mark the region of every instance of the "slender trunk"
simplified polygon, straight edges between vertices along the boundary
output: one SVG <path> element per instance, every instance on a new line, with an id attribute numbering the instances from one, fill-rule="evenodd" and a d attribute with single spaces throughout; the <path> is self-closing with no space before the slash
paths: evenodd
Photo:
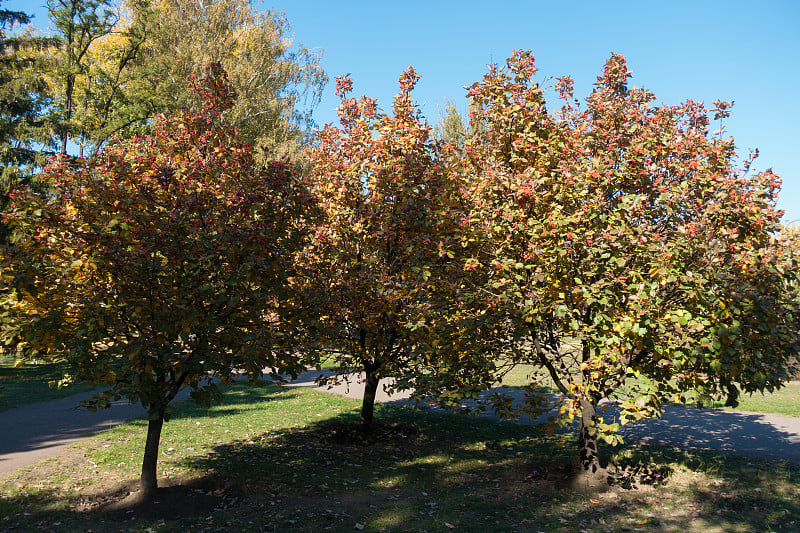
<path id="1" fill-rule="evenodd" d="M 72 96 L 74 88 L 74 76 L 68 76 L 66 86 L 64 112 L 64 127 L 68 129 L 72 114 Z M 69 135 L 66 129 L 61 132 L 60 155 L 66 155 L 68 139 Z"/>
<path id="2" fill-rule="evenodd" d="M 374 404 L 380 379 L 377 367 L 368 366 L 366 369 L 366 379 L 361 414 L 361 421 L 360 426 L 363 433 L 367 434 L 371 432 L 374 412 Z"/>
<path id="3" fill-rule="evenodd" d="M 581 470 L 587 474 L 597 474 L 600 470 L 600 466 L 598 454 L 597 429 L 596 424 L 597 407 L 595 403 L 582 399 L 580 402 L 582 412 L 581 417 L 579 440 L 579 446 Z"/>
<path id="4" fill-rule="evenodd" d="M 155 418 L 151 417 L 148 423 L 148 428 L 140 482 L 140 491 L 143 497 L 147 497 L 153 495 L 157 488 L 157 474 L 156 470 L 161 432 L 164 420 L 164 414 L 162 410 Z"/>

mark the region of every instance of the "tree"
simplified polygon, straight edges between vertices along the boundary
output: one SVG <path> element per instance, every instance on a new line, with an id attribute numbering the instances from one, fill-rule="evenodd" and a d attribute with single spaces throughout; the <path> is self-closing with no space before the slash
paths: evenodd
<path id="1" fill-rule="evenodd" d="M 475 134 L 481 130 L 482 124 L 479 113 L 474 109 L 474 103 L 470 103 L 470 113 L 465 117 L 459 112 L 457 106 L 452 102 L 448 102 L 443 113 L 440 117 L 437 124 L 434 129 L 434 136 L 441 144 L 450 143 L 453 147 L 462 148 L 464 143 L 468 137 Z"/>
<path id="2" fill-rule="evenodd" d="M 66 156 L 68 143 L 72 137 L 84 137 L 89 133 L 74 116 L 79 103 L 77 91 L 81 77 L 87 76 L 89 53 L 98 39 L 111 33 L 118 22 L 118 17 L 111 8 L 110 0 L 48 0 L 49 15 L 59 34 L 61 41 L 60 53 L 52 65 L 54 70 L 51 74 L 58 88 L 54 111 L 60 119 L 56 134 L 58 139 L 60 153 Z M 88 86 L 84 91 L 86 99 L 91 96 Z"/>
<path id="3" fill-rule="evenodd" d="M 337 94 L 342 98 L 339 110 L 340 126 L 327 125 L 317 133 L 319 143 L 312 152 L 312 190 L 319 199 L 323 216 L 304 258 L 309 306 L 318 309 L 318 344 L 330 351 L 341 365 L 341 371 L 356 370 L 365 372 L 366 384 L 361 415 L 362 430 L 370 431 L 375 397 L 381 377 L 398 374 L 416 353 L 420 310 L 426 304 L 426 289 L 440 254 L 438 235 L 449 224 L 446 209 L 453 192 L 435 155 L 428 126 L 423 124 L 410 95 L 419 76 L 410 67 L 400 78 L 400 91 L 394 101 L 391 115 L 380 112 L 374 99 L 347 97 L 353 86 L 348 76 L 337 78 Z"/>
<path id="4" fill-rule="evenodd" d="M 183 81 L 188 75 L 200 73 L 210 61 L 220 62 L 229 74 L 231 82 L 238 95 L 237 103 L 226 113 L 226 119 L 240 131 L 244 139 L 263 152 L 267 158 L 289 155 L 296 159 L 303 152 L 312 125 L 311 110 L 318 102 L 327 77 L 319 65 L 319 53 L 291 43 L 289 22 L 282 13 L 271 12 L 257 13 L 249 0 L 218 0 L 202 2 L 195 0 L 153 0 L 148 7 L 156 15 L 147 46 L 146 70 L 138 74 L 149 81 L 169 110 L 180 109 L 192 96 L 185 91 Z M 141 10 L 134 2 L 129 2 L 132 11 Z"/>
<path id="5" fill-rule="evenodd" d="M 157 24 L 157 14 L 149 6 L 147 0 L 130 0 L 128 9 L 116 6 L 105 14 L 109 24 L 104 28 L 99 28 L 96 38 L 88 43 L 73 81 L 73 96 L 68 98 L 73 102 L 71 116 L 79 149 L 78 155 L 82 157 L 85 150 L 94 151 L 115 135 L 131 136 L 148 133 L 154 117 L 159 113 L 175 112 L 177 108 L 168 106 L 166 98 L 156 90 L 157 86 L 147 74 L 152 72 L 147 52 Z M 65 101 L 70 79 L 62 71 L 56 75 L 56 85 L 64 88 Z M 62 13 L 54 12 L 52 16 L 64 19 L 63 28 L 70 29 L 69 19 Z M 64 54 L 69 58 L 69 33 L 61 33 L 65 44 Z M 186 107 L 190 107 L 191 93 L 184 84 L 183 89 L 189 96 Z"/>
<path id="6" fill-rule="evenodd" d="M 225 113 L 226 120 L 239 130 L 243 138 L 257 148 L 256 157 L 262 163 L 287 155 L 300 159 L 312 123 L 311 110 L 318 102 L 327 77 L 319 66 L 319 55 L 301 45 L 292 46 L 289 23 L 281 13 L 256 13 L 249 0 L 216 0 L 212 2 L 193 0 L 128 0 L 121 4 L 105 0 L 51 0 L 48 5 L 60 45 L 58 53 L 42 57 L 42 72 L 53 89 L 53 102 L 49 114 L 61 153 L 66 154 L 71 143 L 77 144 L 80 157 L 97 149 L 114 135 L 130 136 L 148 134 L 158 113 L 172 113 L 191 106 L 194 96 L 184 83 L 189 75 L 201 76 L 209 62 L 220 62 L 226 70 L 238 97 L 234 106 Z"/>
<path id="7" fill-rule="evenodd" d="M 219 116 L 233 105 L 235 95 L 218 64 L 212 64 L 207 77 L 193 85 L 203 107 L 199 111 L 161 117 L 152 137 L 115 141 L 88 160 L 56 159 L 45 171 L 55 188 L 52 194 L 38 195 L 28 189 L 15 195 L 16 210 L 10 219 L 18 230 L 16 242 L 4 250 L 2 270 L 2 306 L 3 336 L 26 355 L 68 361 L 74 379 L 110 387 L 87 402 L 89 408 L 108 407 L 112 398 L 125 397 L 146 407 L 149 419 L 140 486 L 145 497 L 157 488 L 156 467 L 161 428 L 169 413 L 168 406 L 182 388 L 191 387 L 194 400 L 207 403 L 220 397 L 213 378 L 229 379 L 233 371 L 244 371 L 254 379 L 267 367 L 294 371 L 298 363 L 292 333 L 297 316 L 289 304 L 294 253 L 302 245 L 304 218 L 313 212 L 313 203 L 291 168 L 281 160 L 262 168 L 255 162 L 249 146 Z"/>
<path id="8" fill-rule="evenodd" d="M 45 81 L 36 74 L 37 55 L 56 46 L 55 40 L 23 33 L 7 37 L 6 30 L 13 30 L 15 25 L 22 25 L 30 23 L 30 17 L 24 13 L 0 9 L 0 212 L 4 213 L 8 207 L 11 193 L 22 184 L 38 185 L 34 176 L 36 168 L 44 164 L 46 144 L 49 139 L 43 132 L 42 116 L 49 101 Z M 6 227 L 0 221 L 0 242 L 5 242 L 8 236 Z"/>
<path id="9" fill-rule="evenodd" d="M 438 123 L 434 129 L 434 134 L 437 139 L 442 142 L 449 142 L 458 145 L 466 138 L 468 127 L 465 123 L 464 117 L 462 117 L 454 103 L 448 102 L 443 113 L 440 117 Z"/>
<path id="10" fill-rule="evenodd" d="M 612 55 L 584 107 L 572 97 L 572 79 L 559 77 L 556 88 L 564 102 L 558 112 L 549 112 L 541 88 L 533 80 L 536 69 L 531 52 L 516 52 L 504 68 L 494 67 L 468 93 L 485 128 L 468 140 L 462 157 L 473 204 L 470 231 L 476 243 L 463 268 L 478 271 L 470 290 L 480 304 L 471 307 L 473 327 L 463 333 L 481 347 L 492 347 L 485 339 L 486 322 L 504 346 L 490 351 L 491 357 L 506 356 L 541 368 L 525 408 L 530 413 L 557 408 L 548 429 L 580 419 L 579 447 L 582 472 L 596 477 L 601 471 L 597 451 L 598 438 L 617 443 L 618 425 L 658 413 L 664 401 L 684 400 L 688 391 L 724 398 L 733 406 L 740 392 L 772 390 L 786 381 L 788 363 L 798 352 L 797 257 L 776 235 L 780 225 L 775 203 L 780 181 L 772 171 L 749 174 L 750 161 L 737 167 L 733 140 L 708 131 L 709 117 L 704 105 L 689 101 L 676 106 L 655 105 L 653 93 L 626 84 L 630 76 L 624 57 Z M 542 382 L 550 382 L 562 393 L 554 406 L 534 390 Z M 600 416 L 603 399 L 612 399 L 619 414 L 610 424 Z M 474 366 L 485 370 L 470 379 L 481 385 L 491 381 L 492 365 Z M 730 103 L 714 102 L 714 119 L 726 118 Z M 460 352 L 439 351 L 443 361 L 464 361 L 463 346 Z M 455 388 L 439 375 L 439 392 Z"/>

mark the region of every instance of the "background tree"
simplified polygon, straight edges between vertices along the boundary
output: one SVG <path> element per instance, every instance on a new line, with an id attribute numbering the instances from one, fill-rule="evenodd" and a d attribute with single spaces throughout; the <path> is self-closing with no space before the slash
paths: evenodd
<path id="1" fill-rule="evenodd" d="M 110 387 L 87 402 L 89 407 L 107 407 L 112 398 L 125 397 L 146 407 L 150 419 L 141 475 L 141 494 L 149 497 L 157 487 L 156 466 L 161 429 L 170 403 L 182 388 L 191 387 L 194 400 L 208 403 L 220 396 L 212 377 L 227 379 L 236 369 L 256 378 L 266 366 L 292 371 L 296 364 L 293 329 L 296 318 L 287 304 L 294 252 L 302 245 L 304 218 L 313 210 L 303 186 L 284 162 L 274 162 L 264 169 L 255 162 L 249 147 L 219 116 L 233 105 L 235 95 L 218 65 L 212 65 L 208 76 L 194 87 L 202 102 L 202 110 L 160 119 L 153 136 L 112 143 L 87 161 L 59 158 L 45 172 L 55 189 L 53 194 L 38 195 L 28 189 L 15 196 L 17 208 L 10 220 L 19 230 L 17 242 L 3 250 L 2 335 L 25 355 L 67 360 L 74 379 Z"/>
<path id="2" fill-rule="evenodd" d="M 182 82 L 189 74 L 200 74 L 210 61 L 220 62 L 227 72 L 238 97 L 236 104 L 224 115 L 257 150 L 257 157 L 277 158 L 287 154 L 297 161 L 304 149 L 312 124 L 311 111 L 318 102 L 327 77 L 319 66 L 319 54 L 291 41 L 289 22 L 282 13 L 256 11 L 249 0 L 153 0 L 148 6 L 155 14 L 155 23 L 147 45 L 147 72 L 139 73 L 151 82 L 169 110 L 178 109 L 192 99 Z M 142 10 L 136 3 L 128 2 L 131 11 Z"/>
<path id="3" fill-rule="evenodd" d="M 36 73 L 37 57 L 57 44 L 54 39 L 34 36 L 29 33 L 17 31 L 13 36 L 7 33 L 30 22 L 30 17 L 24 13 L 0 9 L 0 213 L 4 213 L 8 207 L 11 193 L 21 184 L 36 185 L 35 173 L 37 168 L 43 166 L 49 138 L 43 131 L 45 109 L 49 103 L 46 82 Z M 6 227 L 0 220 L 0 242 L 5 242 L 8 236 Z"/>
<path id="4" fill-rule="evenodd" d="M 60 118 L 56 134 L 58 140 L 60 153 L 66 156 L 69 140 L 76 137 L 84 137 L 89 134 L 80 121 L 75 120 L 75 113 L 79 103 L 77 92 L 81 78 L 86 76 L 89 66 L 89 52 L 98 39 L 111 33 L 119 21 L 119 17 L 113 10 L 110 0 L 48 0 L 49 16 L 55 27 L 61 42 L 60 50 L 50 63 L 53 69 L 50 73 L 54 84 L 57 88 L 53 111 Z M 88 85 L 85 89 L 85 98 L 89 98 Z"/>
<path id="5" fill-rule="evenodd" d="M 399 374 L 415 353 L 420 307 L 426 303 L 426 288 L 439 254 L 439 235 L 448 224 L 447 204 L 453 192 L 435 156 L 428 126 L 424 125 L 410 95 L 419 76 L 410 68 L 400 78 L 400 91 L 394 101 L 391 115 L 379 111 L 375 100 L 367 97 L 349 98 L 352 84 L 348 77 L 337 78 L 337 92 L 342 100 L 339 108 L 340 126 L 326 125 L 318 134 L 318 144 L 312 152 L 312 190 L 319 199 L 324 215 L 304 259 L 310 300 L 320 315 L 318 345 L 332 353 L 341 366 L 340 371 L 363 371 L 367 377 L 361 415 L 362 429 L 370 431 L 375 396 L 381 377 Z"/>
<path id="6" fill-rule="evenodd" d="M 75 142 L 79 145 L 79 156 L 83 156 L 85 149 L 91 152 L 99 148 L 114 135 L 130 136 L 148 132 L 156 114 L 162 112 L 175 112 L 176 108 L 168 106 L 165 97 L 156 90 L 158 86 L 146 75 L 152 71 L 147 54 L 148 44 L 153 38 L 157 19 L 157 15 L 145 0 L 131 0 L 129 9 L 115 5 L 107 15 L 113 24 L 89 44 L 74 80 L 72 120 L 77 130 Z M 65 87 L 66 78 L 62 77 L 57 86 Z M 184 83 L 183 88 L 191 96 Z M 192 105 L 187 101 L 187 108 Z"/>
<path id="7" fill-rule="evenodd" d="M 434 136 L 440 144 L 449 143 L 455 147 L 462 148 L 468 137 L 469 137 L 480 131 L 482 127 L 482 119 L 480 113 L 475 108 L 475 102 L 471 102 L 469 111 L 466 116 L 461 114 L 456 105 L 452 102 L 448 102 L 434 129 Z"/>
<path id="8" fill-rule="evenodd" d="M 169 113 L 192 107 L 194 96 L 185 86 L 187 75 L 201 76 L 209 62 L 220 62 L 227 71 L 238 97 L 234 107 L 226 111 L 225 116 L 256 149 L 256 156 L 261 163 L 290 154 L 299 160 L 307 144 L 313 106 L 317 104 L 327 78 L 319 65 L 319 55 L 299 45 L 292 45 L 289 25 L 282 13 L 258 13 L 248 0 L 216 0 L 208 3 L 195 0 L 128 0 L 123 4 L 102 0 L 50 0 L 48 7 L 60 45 L 57 53 L 40 54 L 41 71 L 52 90 L 52 103 L 47 109 L 55 142 L 61 154 L 77 150 L 77 155 L 90 154 L 114 135 L 130 136 L 149 133 L 157 113 Z"/>
<path id="9" fill-rule="evenodd" d="M 464 267 L 482 272 L 471 290 L 483 303 L 474 307 L 476 325 L 486 320 L 504 347 L 490 351 L 492 357 L 503 355 L 539 367 L 526 408 L 531 414 L 557 407 L 549 429 L 579 418 L 581 470 L 592 475 L 601 472 L 597 452 L 598 436 L 615 443 L 618 424 L 657 414 L 665 401 L 685 400 L 687 391 L 725 398 L 734 406 L 739 392 L 772 390 L 786 381 L 788 363 L 798 351 L 797 260 L 775 236 L 780 227 L 775 202 L 780 180 L 770 171 L 749 175 L 749 162 L 738 168 L 732 139 L 708 132 L 708 110 L 691 100 L 678 106 L 654 105 L 653 93 L 626 85 L 630 75 L 623 57 L 612 55 L 584 108 L 572 96 L 572 79 L 559 78 L 556 88 L 565 103 L 556 113 L 548 112 L 541 89 L 533 80 L 536 69 L 530 52 L 516 52 L 504 68 L 495 67 L 468 91 L 486 128 L 468 141 L 463 160 L 473 203 L 471 229 L 478 244 Z M 615 400 L 618 419 L 607 424 L 597 411 L 602 399 Z M 554 406 L 534 391 L 548 381 L 561 393 Z M 464 331 L 486 348 L 484 325 Z M 716 119 L 727 117 L 729 104 L 717 101 L 713 110 Z M 442 349 L 439 356 L 455 360 L 464 356 Z M 478 374 L 474 381 L 483 384 L 491 379 Z"/>
<path id="10" fill-rule="evenodd" d="M 468 125 L 454 103 L 448 102 L 445 107 L 444 113 L 442 113 L 434 129 L 434 135 L 436 139 L 442 142 L 449 142 L 458 145 L 464 142 L 467 136 Z"/>

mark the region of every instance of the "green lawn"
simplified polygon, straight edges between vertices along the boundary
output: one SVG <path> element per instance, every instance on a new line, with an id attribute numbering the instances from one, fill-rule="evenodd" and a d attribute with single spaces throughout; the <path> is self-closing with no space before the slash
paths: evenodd
<path id="1" fill-rule="evenodd" d="M 617 484 L 601 494 L 583 494 L 569 488 L 576 442 L 570 435 L 545 436 L 533 428 L 472 417 L 386 406 L 378 407 L 379 432 L 372 443 L 354 439 L 349 429 L 357 420 L 359 401 L 308 389 L 251 388 L 239 383 L 228 390 L 228 403 L 208 409 L 184 404 L 165 426 L 158 470 L 162 486 L 174 485 L 152 507 L 141 509 L 115 504 L 136 481 L 146 430 L 145 421 L 134 421 L 78 444 L 60 456 L 0 479 L 0 530 L 117 531 L 385 531 L 406 532 L 639 531 L 712 532 L 797 530 L 800 525 L 800 470 L 794 466 L 633 445 L 603 452 L 617 469 Z"/>
<path id="2" fill-rule="evenodd" d="M 756 393 L 752 395 L 744 395 L 739 398 L 739 404 L 736 409 L 725 408 L 722 402 L 713 406 L 721 409 L 740 411 L 748 411 L 764 413 L 774 413 L 792 416 L 800 416 L 800 382 L 795 381 L 789 383 L 779 390 L 766 394 Z"/>
<path id="3" fill-rule="evenodd" d="M 65 363 L 28 363 L 18 368 L 14 368 L 14 362 L 13 358 L 0 354 L 0 412 L 9 409 L 31 403 L 61 398 L 90 389 L 83 385 L 64 387 L 60 389 L 54 385 L 50 386 L 49 382 L 56 382 L 62 378 L 66 367 Z"/>

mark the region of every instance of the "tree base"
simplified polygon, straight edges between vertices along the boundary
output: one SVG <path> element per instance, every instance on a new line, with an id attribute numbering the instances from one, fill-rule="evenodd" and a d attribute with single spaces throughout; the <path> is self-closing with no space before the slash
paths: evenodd
<path id="1" fill-rule="evenodd" d="M 589 471 L 579 468 L 570 481 L 569 486 L 573 491 L 589 494 L 609 491 L 609 472 L 604 468 L 599 468 L 594 471 Z"/>

